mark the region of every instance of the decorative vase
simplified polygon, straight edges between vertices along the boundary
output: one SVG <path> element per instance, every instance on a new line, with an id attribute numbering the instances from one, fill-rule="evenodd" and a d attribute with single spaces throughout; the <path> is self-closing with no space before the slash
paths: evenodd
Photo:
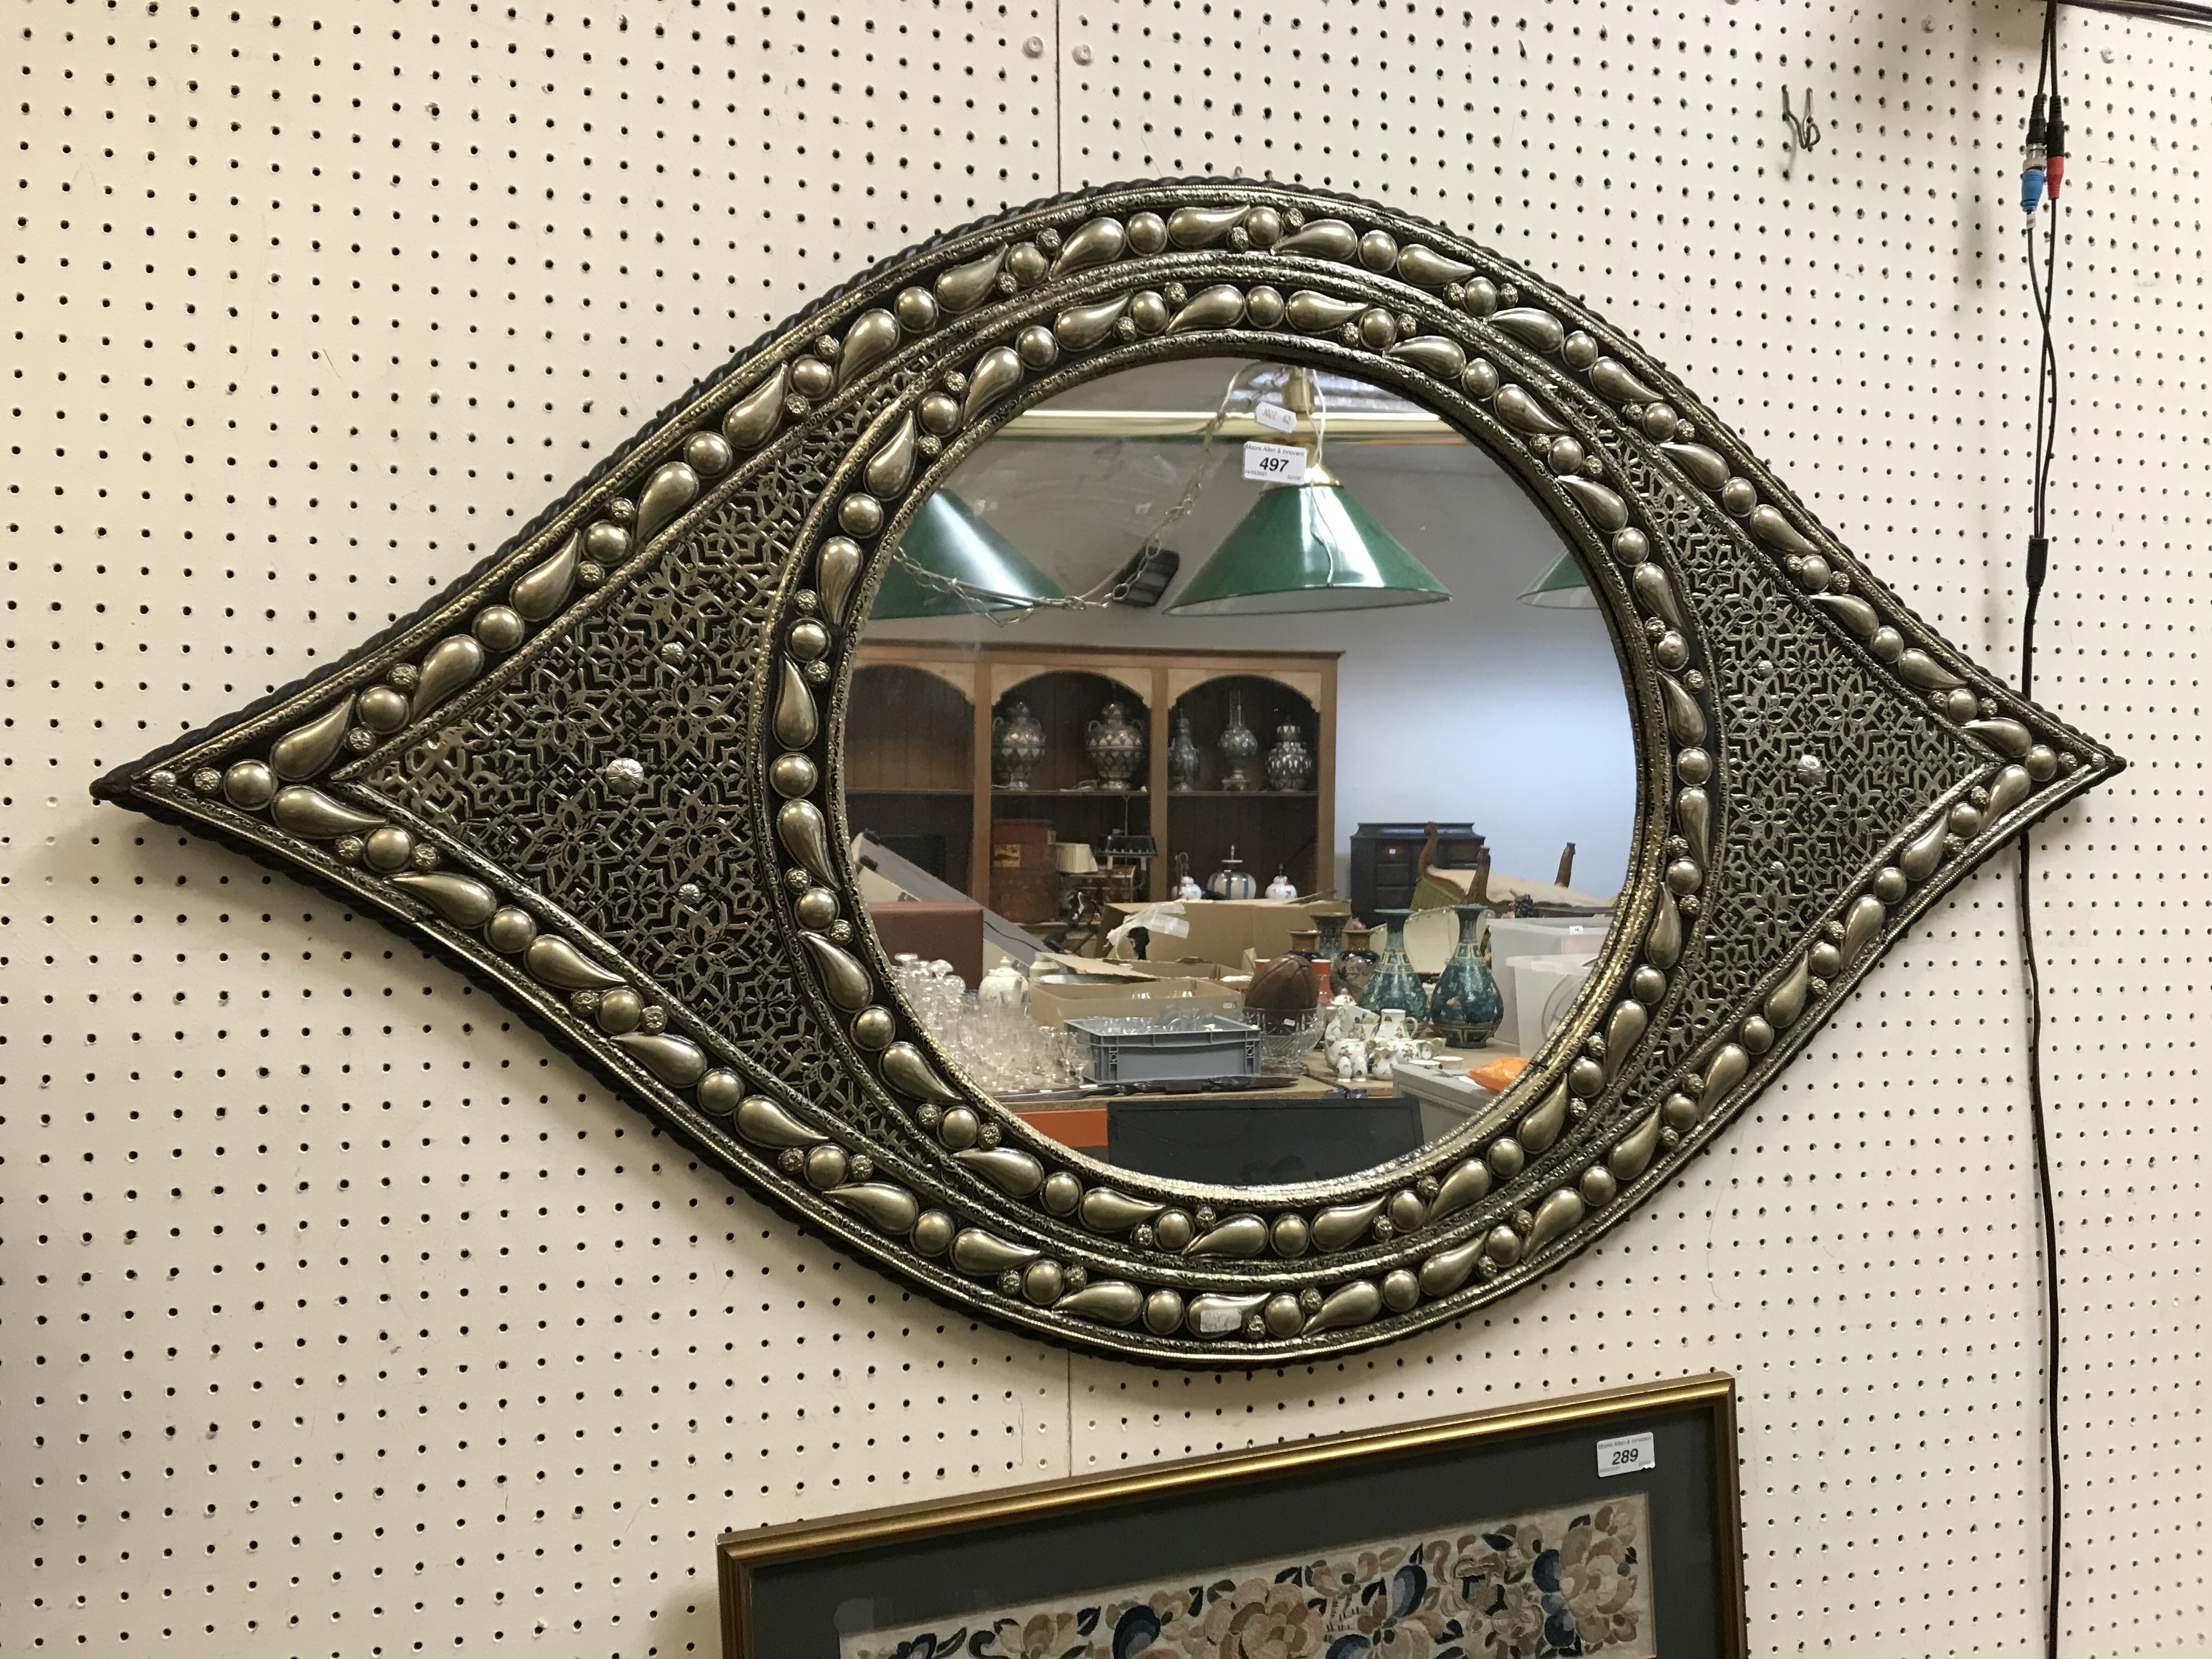
<path id="1" fill-rule="evenodd" d="M 1230 719 L 1217 742 L 1216 748 L 1225 765 L 1221 784 L 1224 790 L 1243 792 L 1254 788 L 1253 781 L 1246 768 L 1261 753 L 1258 737 L 1243 722 L 1240 696 L 1231 695 Z"/>
<path id="2" fill-rule="evenodd" d="M 1173 860 L 1173 875 L 1170 884 L 1170 896 L 1175 899 L 1188 902 L 1200 901 L 1205 896 L 1204 890 L 1190 873 L 1189 854 L 1187 851 L 1176 854 Z"/>
<path id="3" fill-rule="evenodd" d="M 1369 983 L 1381 960 L 1378 954 L 1368 947 L 1372 929 L 1346 918 L 1342 921 L 1342 945 L 1332 963 L 1332 980 L 1340 992 L 1362 1002 Z"/>
<path id="4" fill-rule="evenodd" d="M 1188 712 L 1178 707 L 1173 714 L 1173 729 L 1167 759 L 1170 790 L 1180 793 L 1195 789 L 1202 758 L 1192 733 Z"/>
<path id="5" fill-rule="evenodd" d="M 1312 963 L 1316 978 L 1317 1006 L 1326 1007 L 1337 989 L 1332 983 L 1332 963 L 1330 957 L 1322 948 L 1320 930 L 1316 927 L 1292 930 L 1290 938 L 1291 953 L 1304 957 Z"/>
<path id="6" fill-rule="evenodd" d="M 1143 730 L 1130 720 L 1119 701 L 1109 701 L 1099 718 L 1087 726 L 1086 750 L 1097 771 L 1101 790 L 1127 792 L 1142 762 L 1146 747 Z"/>
<path id="7" fill-rule="evenodd" d="M 1485 1046 L 1503 1020 L 1503 1000 L 1479 937 L 1488 907 L 1482 904 L 1463 904 L 1452 907 L 1458 918 L 1459 941 L 1437 980 L 1428 1006 L 1431 1024 L 1454 1048 L 1465 1049 Z"/>
<path id="8" fill-rule="evenodd" d="M 1403 934 L 1409 909 L 1389 909 L 1377 912 L 1388 927 L 1386 948 L 1358 1000 L 1362 1006 L 1379 1013 L 1390 1009 L 1402 1010 L 1408 1028 L 1416 1027 L 1428 1016 L 1428 997 L 1406 951 Z"/>
<path id="9" fill-rule="evenodd" d="M 1334 914 L 1319 914 L 1313 917 L 1317 940 L 1316 948 L 1319 959 L 1333 963 L 1344 950 L 1344 933 L 1347 917 Z"/>
<path id="10" fill-rule="evenodd" d="M 1284 722 L 1276 728 L 1276 743 L 1266 756 L 1265 769 L 1270 789 L 1291 793 L 1311 789 L 1315 775 L 1315 758 L 1306 744 L 1302 729 L 1294 722 Z"/>
<path id="11" fill-rule="evenodd" d="M 1015 699 L 1007 703 L 1005 713 L 993 720 L 994 769 L 998 784 L 1011 790 L 1025 791 L 1031 787 L 1036 770 L 1048 751 L 1043 727 L 1022 700 Z"/>
<path id="12" fill-rule="evenodd" d="M 1206 882 L 1206 890 L 1216 898 L 1232 900 L 1250 900 L 1257 896 L 1258 889 L 1255 878 L 1241 867 L 1242 863 L 1232 843 L 1228 854 L 1222 860 L 1222 866 Z"/>
<path id="13" fill-rule="evenodd" d="M 1294 900 L 1297 896 L 1296 885 L 1290 881 L 1282 867 L 1279 866 L 1278 874 L 1266 889 L 1266 896 L 1269 900 L 1280 901 Z"/>

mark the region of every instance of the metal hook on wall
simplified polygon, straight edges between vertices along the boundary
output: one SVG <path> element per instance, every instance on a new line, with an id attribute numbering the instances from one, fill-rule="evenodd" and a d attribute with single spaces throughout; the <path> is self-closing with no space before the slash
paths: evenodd
<path id="1" fill-rule="evenodd" d="M 1804 91 L 1804 114 L 1801 117 L 1793 112 L 1787 85 L 1783 89 L 1783 118 L 1790 139 L 1784 146 L 1780 172 L 1785 180 L 1791 177 L 1797 152 L 1810 152 L 1819 146 L 1822 135 L 1812 112 L 1813 94 L 1809 87 Z"/>

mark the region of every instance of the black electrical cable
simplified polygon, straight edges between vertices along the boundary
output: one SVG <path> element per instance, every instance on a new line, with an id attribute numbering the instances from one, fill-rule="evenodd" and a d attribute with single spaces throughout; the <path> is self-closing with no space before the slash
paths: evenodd
<path id="1" fill-rule="evenodd" d="M 2026 999 L 2027 1079 L 2043 1235 L 2046 1334 L 2045 1403 L 2050 1478 L 2045 1633 L 2045 1659 L 2058 1659 L 2063 1567 L 2063 1480 L 2061 1452 L 2061 1297 L 2057 1227 L 2040 1065 L 2042 1017 L 2039 969 L 2033 937 L 2032 832 L 2024 830 L 2018 841 L 2017 897 Z M 2027 270 L 2040 331 L 2030 528 L 2025 568 L 2020 672 L 2020 690 L 2024 698 L 2033 692 L 2036 621 L 2048 565 L 2048 492 L 2057 451 L 2060 404 L 2058 363 L 2052 328 L 2059 251 L 2058 202 L 2051 201 L 2047 247 L 2039 281 L 2035 219 L 2032 210 L 2027 226 Z M 2037 99 L 2039 106 L 2046 79 L 2055 110 L 2058 102 L 2057 0 L 2047 0 Z"/>
<path id="2" fill-rule="evenodd" d="M 2044 1243 L 2046 1337 L 2045 1399 L 2050 1478 L 2045 1648 L 2047 1659 L 2058 1659 L 2062 1567 L 2063 1484 L 2060 1437 L 2061 1305 L 2057 1233 L 2040 1066 L 2041 993 L 2033 925 L 2032 880 L 2032 830 L 2024 830 L 2018 842 L 2017 900 L 2025 988 L 2027 1079 Z M 2038 454 L 2021 632 L 2020 685 L 2023 697 L 2032 694 L 2036 618 L 2047 562 L 2045 494 L 2057 433 L 2056 364 L 2050 329 L 2050 298 L 2035 281 L 2033 222 L 2029 233 L 2030 285 L 2043 330 L 2042 362 L 2039 365 Z M 2056 267 L 2055 206 L 2051 265 Z"/>

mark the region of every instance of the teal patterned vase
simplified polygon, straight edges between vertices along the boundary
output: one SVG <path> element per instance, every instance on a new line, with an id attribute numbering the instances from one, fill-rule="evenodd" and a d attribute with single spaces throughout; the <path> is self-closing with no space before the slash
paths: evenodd
<path id="1" fill-rule="evenodd" d="M 1502 997 L 1479 937 L 1487 907 L 1482 904 L 1463 904 L 1452 907 L 1458 918 L 1459 937 L 1455 951 L 1437 980 L 1429 1006 L 1429 1019 L 1436 1032 L 1458 1050 L 1486 1046 L 1503 1019 Z"/>
<path id="2" fill-rule="evenodd" d="M 1429 999 L 1405 949 L 1404 927 L 1411 911 L 1407 909 L 1383 909 L 1375 913 L 1388 925 L 1387 943 L 1381 958 L 1359 999 L 1360 1006 L 1376 1012 L 1395 1008 L 1404 1011 L 1410 1028 L 1416 1028 L 1427 1018 Z"/>

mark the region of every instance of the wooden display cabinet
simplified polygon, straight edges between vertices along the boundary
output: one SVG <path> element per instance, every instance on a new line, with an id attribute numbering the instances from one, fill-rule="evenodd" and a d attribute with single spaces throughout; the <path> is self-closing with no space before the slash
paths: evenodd
<path id="1" fill-rule="evenodd" d="M 1110 830 L 1151 835 L 1161 853 L 1150 867 L 1150 898 L 1165 898 L 1176 854 L 1188 853 L 1191 872 L 1202 884 L 1232 847 L 1262 890 L 1280 867 L 1304 894 L 1327 886 L 1333 866 L 1337 653 L 1217 652 L 992 642 L 981 645 L 870 638 L 860 646 L 846 715 L 844 788 L 849 827 L 885 837 L 909 856 L 942 846 L 937 874 L 987 903 L 990 889 L 991 823 L 994 818 L 1047 819 L 1059 841 L 1100 843 Z M 1098 789 L 1085 744 L 1087 726 L 1115 699 L 1148 735 L 1144 767 L 1127 791 Z M 1018 696 L 1046 732 L 1047 754 L 1024 791 L 994 782 L 993 716 Z M 1283 720 L 1298 723 L 1315 757 L 1313 787 L 1291 793 L 1266 788 L 1265 757 Z M 1221 788 L 1224 765 L 1215 748 L 1235 697 L 1260 744 L 1249 793 Z M 1188 712 L 1202 763 L 1195 788 L 1170 792 L 1167 756 L 1178 705 Z"/>

